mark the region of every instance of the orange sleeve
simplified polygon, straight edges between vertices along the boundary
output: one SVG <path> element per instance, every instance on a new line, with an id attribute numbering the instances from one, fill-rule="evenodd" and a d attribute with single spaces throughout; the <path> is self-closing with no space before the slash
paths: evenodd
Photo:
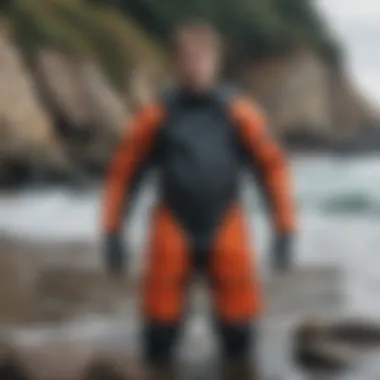
<path id="1" fill-rule="evenodd" d="M 242 98 L 234 101 L 231 107 L 234 121 L 238 128 L 240 137 L 243 144 L 244 149 L 248 154 L 251 160 L 257 164 L 262 175 L 263 185 L 268 194 L 269 199 L 273 210 L 274 218 L 274 222 L 277 229 L 283 232 L 290 232 L 294 231 L 296 226 L 295 215 L 295 209 L 292 194 L 290 177 L 287 163 L 283 154 L 278 146 L 270 136 L 267 130 L 267 123 L 264 114 L 250 100 Z"/>
<path id="2" fill-rule="evenodd" d="M 144 109 L 136 116 L 116 152 L 110 166 L 107 179 L 104 204 L 103 225 L 105 232 L 117 232 L 122 223 L 125 205 L 128 201 L 134 181 L 139 171 L 144 165 L 150 156 L 153 149 L 157 133 L 163 119 L 165 113 L 160 105 L 150 105 Z"/>

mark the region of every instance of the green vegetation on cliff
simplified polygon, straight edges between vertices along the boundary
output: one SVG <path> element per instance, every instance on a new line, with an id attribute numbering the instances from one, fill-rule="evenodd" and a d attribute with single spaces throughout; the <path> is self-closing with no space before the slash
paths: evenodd
<path id="1" fill-rule="evenodd" d="M 126 76 L 134 68 L 144 62 L 154 63 L 158 66 L 164 66 L 164 54 L 156 42 L 151 38 L 137 25 L 133 19 L 127 19 L 119 14 L 116 10 L 100 8 L 96 6 L 78 2 L 59 0 L 16 0 L 11 2 L 4 8 L 5 14 L 12 27 L 15 36 L 22 51 L 30 57 L 38 53 L 41 49 L 48 48 L 56 49 L 80 56 L 93 58 L 98 62 L 115 87 L 121 90 L 125 89 Z"/>
<path id="2" fill-rule="evenodd" d="M 286 52 L 296 45 L 303 44 L 312 47 L 320 52 L 327 60 L 335 60 L 338 56 L 338 48 L 316 7 L 313 0 L 195 0 L 189 1 L 167 0 L 116 0 L 107 3 L 117 6 L 126 13 L 134 16 L 146 30 L 166 40 L 172 27 L 182 19 L 189 17 L 199 17 L 213 22 L 233 42 L 234 46 L 239 45 L 249 58 L 259 58 Z"/>

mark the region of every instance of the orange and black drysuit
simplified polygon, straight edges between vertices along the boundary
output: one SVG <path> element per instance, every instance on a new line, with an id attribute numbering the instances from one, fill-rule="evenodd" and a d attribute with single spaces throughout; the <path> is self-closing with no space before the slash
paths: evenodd
<path id="1" fill-rule="evenodd" d="M 147 354 L 151 360 L 169 358 L 186 305 L 186 295 L 189 279 L 195 270 L 203 271 L 209 278 L 223 345 L 227 355 L 238 355 L 248 348 L 250 336 L 249 323 L 259 314 L 261 306 L 261 294 L 249 243 L 249 233 L 245 227 L 243 210 L 239 198 L 242 168 L 248 166 L 254 169 L 266 192 L 276 228 L 283 236 L 292 234 L 295 225 L 293 205 L 291 201 L 287 168 L 283 157 L 278 148 L 266 131 L 266 122 L 261 112 L 250 100 L 232 91 L 219 88 L 204 94 L 195 95 L 180 89 L 172 90 L 155 104 L 146 107 L 137 115 L 120 147 L 112 164 L 109 176 L 105 204 L 105 232 L 108 237 L 119 235 L 126 208 L 130 205 L 136 184 L 149 167 L 156 167 L 159 174 L 159 201 L 155 209 L 153 230 L 149 247 L 149 256 L 143 291 L 143 309 L 147 322 L 145 341 Z"/>

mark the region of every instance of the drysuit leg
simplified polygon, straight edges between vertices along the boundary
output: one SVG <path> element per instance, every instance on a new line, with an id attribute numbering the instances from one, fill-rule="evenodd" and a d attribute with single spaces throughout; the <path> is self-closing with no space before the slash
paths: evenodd
<path id="1" fill-rule="evenodd" d="M 156 212 L 151 243 L 149 249 L 147 268 L 144 284 L 143 305 L 143 313 L 145 324 L 143 336 L 144 354 L 147 361 L 155 366 L 166 366 L 172 359 L 174 350 L 180 330 L 184 310 L 186 302 L 190 271 L 189 246 L 186 235 L 176 221 L 169 210 L 161 205 Z"/>
<path id="2" fill-rule="evenodd" d="M 247 367 L 256 342 L 255 320 L 257 323 L 261 308 L 261 291 L 258 280 L 254 275 L 255 269 L 249 241 L 249 235 L 246 230 L 245 220 L 243 212 L 239 206 L 234 206 L 227 214 L 216 235 L 210 260 L 210 274 L 217 319 L 217 328 L 223 356 L 228 364 L 233 367 L 233 363 L 241 363 L 237 367 L 242 368 L 243 362 Z M 255 378 L 252 373 L 249 378 Z"/>

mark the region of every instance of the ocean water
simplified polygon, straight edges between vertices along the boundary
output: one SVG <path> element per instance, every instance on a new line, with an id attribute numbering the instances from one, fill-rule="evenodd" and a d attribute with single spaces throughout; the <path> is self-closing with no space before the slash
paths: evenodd
<path id="1" fill-rule="evenodd" d="M 299 229 L 295 247 L 296 261 L 300 264 L 314 265 L 321 264 L 330 264 L 338 266 L 343 269 L 347 280 L 345 285 L 348 298 L 348 303 L 353 314 L 368 316 L 375 319 L 380 318 L 380 301 L 378 296 L 380 289 L 380 157 L 364 157 L 358 158 L 323 156 L 299 156 L 291 158 L 291 164 L 294 187 L 299 213 Z M 0 235 L 22 241 L 46 242 L 60 244 L 71 242 L 99 243 L 100 239 L 99 219 L 101 199 L 101 193 L 98 188 L 79 193 L 58 188 L 50 189 L 29 189 L 21 192 L 0 195 Z M 248 180 L 244 190 L 243 198 L 247 208 L 247 218 L 252 231 L 252 243 L 264 269 L 271 236 L 267 218 L 261 207 L 257 194 Z M 135 253 L 134 260 L 138 265 L 141 260 L 140 253 L 147 238 L 150 211 L 155 199 L 154 186 L 148 183 L 144 188 L 125 234 L 126 241 Z M 194 351 L 207 355 L 209 342 L 205 338 L 204 322 L 191 324 L 187 347 L 195 361 Z M 380 373 L 380 369 L 377 364 L 371 367 L 369 363 L 351 378 L 363 380 L 377 378 Z M 283 375 L 280 380 L 290 380 L 301 379 L 292 367 L 279 367 L 280 358 L 276 366 Z M 273 344 L 282 354 L 289 343 L 286 339 L 280 343 L 276 337 L 266 349 L 273 356 Z M 102 329 L 92 320 L 85 323 L 88 329 L 98 333 Z M 203 340 L 203 350 L 193 350 Z M 130 331 L 135 331 L 133 323 L 128 325 Z M 104 330 L 109 333 L 110 329 L 106 326 Z M 83 333 L 83 322 L 79 326 Z"/>

